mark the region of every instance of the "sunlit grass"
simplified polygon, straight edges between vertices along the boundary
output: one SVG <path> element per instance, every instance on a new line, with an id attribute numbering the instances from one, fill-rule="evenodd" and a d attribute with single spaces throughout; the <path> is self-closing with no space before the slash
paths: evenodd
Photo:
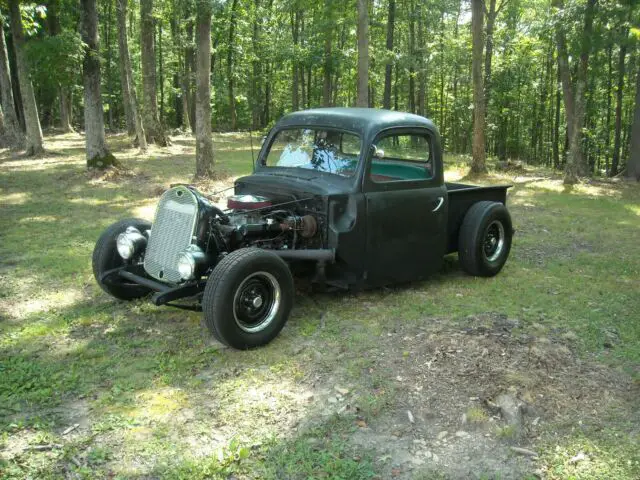
<path id="1" fill-rule="evenodd" d="M 4 150 L 0 155 L 0 416 L 0 452 L 19 452 L 0 458 L 0 476 L 44 478 L 59 476 L 65 469 L 92 479 L 109 474 L 174 478 L 227 478 L 233 474 L 282 479 L 282 472 L 302 478 L 327 475 L 366 479 L 374 475 L 377 466 L 368 452 L 352 455 L 345 439 L 352 425 L 339 419 L 324 418 L 310 388 L 318 371 L 339 375 L 340 381 L 353 383 L 360 396 L 362 410 L 375 417 L 394 399 L 387 372 L 362 375 L 371 366 L 367 353 L 377 350 L 380 336 L 398 325 L 430 326 L 436 317 L 451 327 L 465 326 L 468 316 L 495 311 L 520 320 L 520 331 L 538 336 L 565 335 L 584 359 L 595 358 L 638 377 L 640 331 L 638 285 L 640 258 L 636 253 L 640 229 L 640 191 L 634 186 L 602 182 L 581 185 L 569 190 L 546 172 L 530 170 L 517 176 L 499 172 L 486 177 L 486 183 L 513 183 L 508 200 L 516 231 L 511 257 L 503 272 L 493 279 L 475 279 L 460 272 L 455 256 L 447 260 L 444 270 L 426 281 L 353 295 L 297 295 L 293 316 L 280 337 L 267 347 L 249 352 L 223 350 L 211 345 L 198 314 L 154 307 L 143 300 L 130 303 L 114 302 L 93 281 L 90 258 L 95 241 L 104 228 L 118 219 L 133 216 L 152 219 L 158 194 L 172 183 L 191 182 L 195 168 L 193 138 L 179 135 L 168 149 L 152 148 L 143 156 L 121 134 L 109 140 L 128 173 L 109 180 L 85 174 L 82 136 L 71 134 L 48 138 L 48 147 L 54 154 L 41 159 L 14 158 Z M 638 473 L 637 440 L 619 418 L 610 418 L 605 434 L 590 431 L 545 444 L 543 456 L 551 478 L 626 478 Z M 251 172 L 251 155 L 247 134 L 215 135 L 217 169 L 233 177 Z M 467 158 L 450 156 L 447 180 L 458 181 L 465 176 Z M 51 452 L 20 451 L 23 440 L 66 445 Z M 602 329 L 614 330 L 620 339 L 613 349 L 604 347 Z M 309 417 L 322 419 L 314 428 L 296 433 L 293 426 Z M 590 456 L 589 464 L 571 464 L 568 460 L 582 449 Z M 510 383 L 532 389 L 527 378 L 510 373 Z M 83 423 L 77 436 L 60 434 L 71 423 Z M 206 185 L 210 192 L 226 183 L 218 179 Z M 482 409 L 468 414 L 482 424 Z"/>

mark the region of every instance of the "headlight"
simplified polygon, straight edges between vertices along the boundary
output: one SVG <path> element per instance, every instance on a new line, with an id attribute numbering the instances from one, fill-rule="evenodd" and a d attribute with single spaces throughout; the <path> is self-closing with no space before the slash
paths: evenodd
<path id="1" fill-rule="evenodd" d="M 203 251 L 197 245 L 190 245 L 185 251 L 179 254 L 177 265 L 179 274 L 183 280 L 189 280 L 194 278 L 199 264 L 203 264 L 206 263 L 206 257 Z"/>
<path id="2" fill-rule="evenodd" d="M 180 275 L 183 280 L 188 280 L 194 277 L 195 270 L 196 264 L 195 260 L 190 253 L 183 252 L 179 255 L 178 260 L 178 271 Z"/>
<path id="3" fill-rule="evenodd" d="M 122 258 L 126 260 L 130 259 L 137 253 L 141 251 L 146 245 L 147 239 L 140 232 L 139 230 L 131 226 L 126 229 L 126 231 L 118 235 L 116 242 L 117 251 Z"/>

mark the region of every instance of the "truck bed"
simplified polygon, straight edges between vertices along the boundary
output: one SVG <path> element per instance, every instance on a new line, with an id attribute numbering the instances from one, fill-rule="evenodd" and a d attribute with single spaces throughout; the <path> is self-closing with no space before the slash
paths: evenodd
<path id="1" fill-rule="evenodd" d="M 479 201 L 488 201 L 499 202 L 505 204 L 506 200 L 507 190 L 512 185 L 503 185 L 484 187 L 458 183 L 445 182 L 448 195 L 448 244 L 447 253 L 452 253 L 458 251 L 458 233 L 465 215 L 470 207 L 475 203 Z"/>

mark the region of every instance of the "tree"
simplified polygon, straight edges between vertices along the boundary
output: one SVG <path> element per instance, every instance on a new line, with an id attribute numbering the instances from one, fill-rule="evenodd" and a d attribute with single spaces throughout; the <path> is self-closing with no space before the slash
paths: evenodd
<path id="1" fill-rule="evenodd" d="M 28 59 L 24 51 L 25 42 L 20 9 L 19 0 L 9 0 L 10 22 L 17 67 L 18 78 L 22 101 L 26 131 L 26 153 L 30 156 L 42 155 L 44 153 L 43 138 L 33 86 L 30 77 L 30 71 Z"/>
<path id="2" fill-rule="evenodd" d="M 368 95 L 369 83 L 369 9 L 368 0 L 357 0 L 357 43 L 358 49 L 357 72 L 357 95 L 356 106 L 361 107 L 369 107 L 369 101 Z"/>
<path id="3" fill-rule="evenodd" d="M 581 35 L 579 63 L 577 67 L 577 73 L 574 83 L 570 70 L 565 29 L 563 19 L 556 22 L 556 36 L 558 56 L 558 66 L 562 82 L 567 123 L 567 128 L 569 143 L 569 153 L 565 168 L 564 184 L 576 184 L 579 177 L 588 173 L 588 169 L 582 146 L 582 131 L 585 114 L 585 95 L 587 87 L 587 78 L 589 57 L 591 48 L 591 39 L 593 32 L 593 22 L 596 0 L 587 0 L 584 16 L 584 23 Z M 563 9 L 563 0 L 555 0 L 556 6 Z"/>
<path id="4" fill-rule="evenodd" d="M 236 131 L 237 125 L 237 119 L 234 88 L 235 84 L 234 80 L 234 45 L 235 31 L 237 19 L 236 15 L 238 0 L 232 0 L 230 13 L 227 52 L 227 73 L 228 91 L 231 129 Z"/>
<path id="5" fill-rule="evenodd" d="M 138 111 L 138 105 L 136 95 L 128 44 L 126 23 L 128 0 L 117 0 L 118 41 L 120 58 L 119 65 L 124 108 L 127 127 L 129 135 L 136 135 L 140 150 L 146 150 L 147 146 L 145 133 L 141 117 Z"/>
<path id="6" fill-rule="evenodd" d="M 496 8 L 496 0 L 489 0 L 489 6 L 488 10 L 484 2 L 484 12 L 487 18 L 486 25 L 486 47 L 485 56 L 484 79 L 485 103 L 487 110 L 491 92 L 491 75 L 493 51 L 493 39 L 496 19 L 503 7 L 507 4 L 509 0 L 503 0 L 498 8 Z"/>
<path id="7" fill-rule="evenodd" d="M 387 109 L 391 109 L 391 92 L 392 82 L 393 64 L 392 57 L 393 59 L 395 14 L 395 0 L 389 0 L 387 17 L 386 40 L 386 53 L 387 59 L 385 63 L 385 78 L 383 98 L 383 108 Z"/>
<path id="8" fill-rule="evenodd" d="M 299 42 L 300 33 L 301 15 L 298 5 L 294 2 L 292 6 L 293 10 L 291 12 L 291 24 L 293 48 L 292 69 L 292 110 L 295 111 L 299 110 L 299 77 L 300 69 L 298 60 Z"/>
<path id="9" fill-rule="evenodd" d="M 99 44 L 98 33 L 98 18 L 96 0 L 81 0 L 81 34 L 83 42 L 87 45 L 83 65 L 84 93 L 84 112 L 87 167 L 103 169 L 117 164 L 116 158 L 111 154 L 106 145 L 102 102 L 100 88 L 101 79 L 100 74 Z"/>
<path id="10" fill-rule="evenodd" d="M 486 173 L 485 156 L 485 112 L 484 89 L 482 71 L 482 61 L 484 40 L 483 37 L 483 0 L 472 0 L 472 68 L 473 90 L 473 110 L 474 116 L 473 129 L 473 159 L 471 169 L 471 174 L 479 174 Z"/>
<path id="11" fill-rule="evenodd" d="M 621 43 L 619 49 L 618 74 L 616 97 L 615 117 L 614 140 L 614 147 L 610 172 L 610 176 L 617 176 L 620 160 L 621 139 L 622 121 L 622 108 L 625 73 L 625 63 L 627 50 L 628 36 L 627 28 L 623 28 Z"/>
<path id="12" fill-rule="evenodd" d="M 142 105 L 143 119 L 147 140 L 162 146 L 168 146 L 168 140 L 164 132 L 158 116 L 157 97 L 157 87 L 155 46 L 154 33 L 153 4 L 153 0 L 140 0 L 140 33 L 143 97 Z"/>
<path id="13" fill-rule="evenodd" d="M 72 102 L 71 95 L 69 91 L 69 84 L 60 82 L 58 85 L 58 92 L 60 108 L 60 127 L 63 132 L 73 132 L 72 121 Z M 61 27 L 59 15 L 59 0 L 49 0 L 47 4 L 47 22 L 50 35 L 53 37 L 57 36 L 61 34 Z"/>
<path id="14" fill-rule="evenodd" d="M 323 64 L 323 98 L 322 105 L 329 108 L 332 104 L 332 76 L 333 72 L 332 51 L 333 29 L 332 20 L 333 0 L 325 0 L 324 11 L 324 41 Z"/>
<path id="15" fill-rule="evenodd" d="M 3 122 L 5 140 L 11 147 L 18 148 L 22 147 L 25 139 L 19 123 L 14 102 L 8 55 L 4 35 L 4 20 L 0 14 L 0 86 L 2 94 L 2 110 L 4 115 Z"/>
<path id="16" fill-rule="evenodd" d="M 631 153 L 626 170 L 626 177 L 640 182 L 640 63 L 638 63 L 636 77 L 635 105 L 631 135 Z"/>
<path id="17" fill-rule="evenodd" d="M 211 63 L 211 19 L 212 15 L 210 0 L 200 0 L 196 15 L 197 58 L 196 102 L 195 108 L 196 112 L 195 124 L 196 132 L 196 178 L 210 177 L 213 175 L 214 157 L 211 127 L 211 85 L 210 81 Z"/>

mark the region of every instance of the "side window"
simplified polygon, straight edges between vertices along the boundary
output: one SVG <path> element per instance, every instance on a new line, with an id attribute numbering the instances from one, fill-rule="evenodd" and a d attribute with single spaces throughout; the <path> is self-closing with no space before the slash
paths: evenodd
<path id="1" fill-rule="evenodd" d="M 373 156 L 370 172 L 371 181 L 380 182 L 411 180 L 428 180 L 433 178 L 433 164 L 431 154 L 431 145 L 429 135 L 408 133 L 406 134 L 394 134 L 382 137 L 376 142 L 376 149 Z"/>

